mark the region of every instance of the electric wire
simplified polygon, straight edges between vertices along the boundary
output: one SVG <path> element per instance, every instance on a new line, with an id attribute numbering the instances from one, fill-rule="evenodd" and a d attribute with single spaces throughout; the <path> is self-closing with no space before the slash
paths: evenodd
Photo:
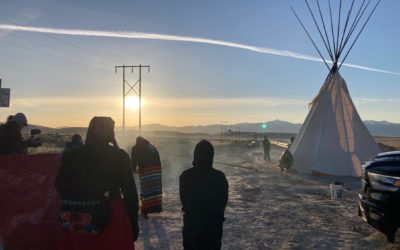
<path id="1" fill-rule="evenodd" d="M 108 69 L 110 66 L 102 61 L 109 61 L 113 63 L 111 64 L 117 64 L 119 63 L 115 60 L 110 58 L 105 58 L 104 56 L 100 56 L 99 54 L 92 51 L 86 48 L 84 48 L 73 43 L 57 37 L 53 35 L 44 33 L 41 33 L 41 35 L 48 37 L 62 43 L 80 50 L 97 57 L 98 58 L 100 58 L 102 62 L 100 63 L 103 64 Z M 3 17 L 5 16 L 0 16 L 0 19 L 10 22 L 16 25 L 23 25 L 9 18 Z M 74 56 L 76 56 L 89 61 L 93 61 L 93 59 L 85 57 L 81 55 L 74 54 Z M 49 47 L 54 50 L 58 50 L 63 52 L 64 53 L 72 54 L 70 52 L 66 52 L 59 49 L 51 48 L 50 46 L 41 44 L 42 46 Z M 23 39 L 38 44 L 39 42 L 32 40 L 27 39 L 25 38 L 21 38 Z M 17 35 L 13 34 L 11 35 L 15 36 Z M 95 62 L 98 63 L 100 62 Z"/>

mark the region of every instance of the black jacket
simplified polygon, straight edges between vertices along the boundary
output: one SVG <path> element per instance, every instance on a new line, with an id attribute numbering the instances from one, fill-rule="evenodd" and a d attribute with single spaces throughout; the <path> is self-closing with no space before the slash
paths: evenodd
<path id="1" fill-rule="evenodd" d="M 29 142 L 24 140 L 20 129 L 17 124 L 17 123 L 11 121 L 4 124 L 0 125 L 0 154 L 21 154 L 26 153 L 26 152 Z"/>
<path id="2" fill-rule="evenodd" d="M 182 233 L 183 235 L 183 243 L 184 249 L 220 249 L 223 232 L 224 211 L 228 201 L 228 182 L 223 172 L 212 168 L 214 153 L 214 149 L 211 143 L 205 140 L 201 140 L 195 147 L 194 154 L 193 167 L 186 170 L 182 173 L 179 179 L 179 184 L 180 198 L 182 205 L 182 210 L 184 213 L 184 221 Z"/>
<path id="3" fill-rule="evenodd" d="M 204 217 L 217 217 L 223 221 L 224 219 L 224 211 L 228 201 L 228 183 L 224 173 L 211 167 L 205 166 L 196 166 L 184 171 L 179 178 L 180 186 L 179 184 L 180 198 L 182 205 L 182 210 L 185 214 L 185 217 L 199 216 Z"/>
<path id="4" fill-rule="evenodd" d="M 208 217 L 223 221 L 224 219 L 224 212 L 228 199 L 228 182 L 223 172 L 215 169 L 212 167 L 214 154 L 214 149 L 211 143 L 205 140 L 201 140 L 195 147 L 194 154 L 193 167 L 184 171 L 179 178 L 180 184 L 179 189 L 182 206 L 182 210 L 184 213 L 184 221 L 190 217 Z"/>
<path id="5" fill-rule="evenodd" d="M 108 192 L 111 198 L 119 196 L 120 192 L 123 194 L 125 207 L 130 218 L 135 240 L 137 239 L 138 233 L 138 196 L 129 158 L 128 154 L 122 150 L 108 145 L 102 148 L 94 148 L 87 145 L 63 154 L 62 163 L 55 185 L 58 192 L 60 193 L 61 199 L 70 200 L 105 200 L 104 194 Z M 99 211 L 87 211 L 95 214 L 103 213 L 103 207 L 93 207 L 92 209 Z M 102 218 L 108 219 L 107 215 Z"/>

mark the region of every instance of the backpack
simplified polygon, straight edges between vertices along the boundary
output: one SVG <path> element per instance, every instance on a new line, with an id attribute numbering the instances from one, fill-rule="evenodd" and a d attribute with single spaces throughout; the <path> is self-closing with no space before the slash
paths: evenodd
<path id="1" fill-rule="evenodd" d="M 294 161 L 293 157 L 289 149 L 286 149 L 282 154 L 279 161 L 279 167 L 282 169 L 288 169 L 293 165 L 293 161 Z"/>

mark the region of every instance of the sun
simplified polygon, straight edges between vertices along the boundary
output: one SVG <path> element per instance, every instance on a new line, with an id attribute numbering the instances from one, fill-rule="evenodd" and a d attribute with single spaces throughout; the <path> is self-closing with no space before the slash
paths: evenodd
<path id="1" fill-rule="evenodd" d="M 136 96 L 130 96 L 125 98 L 125 107 L 130 110 L 138 110 L 139 108 L 139 98 Z M 141 103 L 142 105 L 143 107 L 143 98 Z"/>

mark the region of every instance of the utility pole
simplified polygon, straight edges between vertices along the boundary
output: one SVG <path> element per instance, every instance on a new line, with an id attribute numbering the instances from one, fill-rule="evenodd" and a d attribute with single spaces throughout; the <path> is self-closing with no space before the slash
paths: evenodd
<path id="1" fill-rule="evenodd" d="M 222 132 L 223 134 L 222 125 L 222 121 L 220 121 L 220 139 L 222 142 Z"/>
<path id="2" fill-rule="evenodd" d="M 220 138 L 221 136 L 221 141 L 224 137 L 224 134 L 222 133 L 225 133 L 225 138 L 226 136 L 227 124 L 226 126 L 227 121 L 220 121 L 220 127 L 221 131 L 220 134 L 221 132 Z"/>
<path id="3" fill-rule="evenodd" d="M 141 93 L 141 74 L 142 68 L 147 68 L 149 73 L 150 71 L 150 66 L 148 65 L 140 65 L 142 64 L 135 66 L 129 66 L 123 65 L 119 66 L 115 66 L 115 73 L 117 73 L 118 68 L 122 68 L 123 74 L 123 127 L 123 131 L 125 131 L 125 98 L 131 91 L 135 93 L 138 96 L 139 100 L 139 135 L 141 135 L 141 102 L 142 104 L 141 98 L 142 94 Z M 131 73 L 133 73 L 134 68 L 138 68 L 139 70 L 139 78 L 132 86 L 125 78 L 125 70 L 127 69 L 131 69 Z M 127 92 L 125 86 L 127 85 L 129 87 Z M 136 91 L 135 87 L 138 87 L 138 91 Z"/>

